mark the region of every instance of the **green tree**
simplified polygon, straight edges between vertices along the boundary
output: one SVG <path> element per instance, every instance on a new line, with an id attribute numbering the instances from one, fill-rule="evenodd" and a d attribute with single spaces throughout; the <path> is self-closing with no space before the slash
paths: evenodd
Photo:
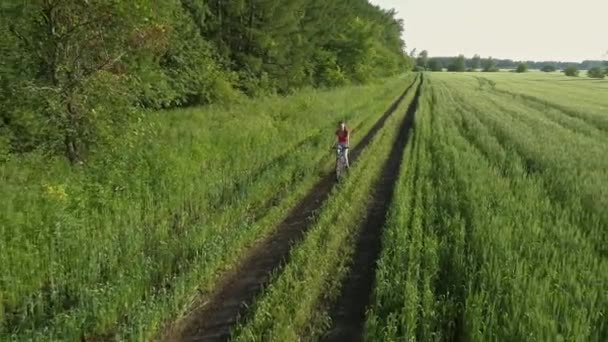
<path id="1" fill-rule="evenodd" d="M 564 74 L 567 76 L 574 77 L 578 77 L 579 75 L 579 69 L 574 65 L 569 65 L 571 66 L 567 66 L 564 70 Z"/>
<path id="2" fill-rule="evenodd" d="M 601 79 L 605 78 L 606 74 L 605 70 L 600 67 L 594 67 L 590 69 L 589 69 L 587 73 L 588 77 L 593 78 Z"/>
<path id="3" fill-rule="evenodd" d="M 193 0 L 167 1 L 137 0 L 32 0 L 2 2 L 0 14 L 0 74 L 0 133 L 3 137 L 0 149 L 8 144 L 12 152 L 27 152 L 41 147 L 65 155 L 74 163 L 82 160 L 87 151 L 120 134 L 141 107 L 156 109 L 228 101 L 244 93 L 252 96 L 276 93 L 287 94 L 305 86 L 337 86 L 352 82 L 361 83 L 410 70 L 415 61 L 404 53 L 403 21 L 397 19 L 395 10 L 384 10 L 364 0 L 292 0 L 272 1 L 247 0 L 215 1 Z"/>
<path id="4" fill-rule="evenodd" d="M 540 69 L 544 72 L 552 72 L 556 71 L 556 67 L 553 65 L 545 65 Z"/>
<path id="5" fill-rule="evenodd" d="M 28 133 L 30 141 L 21 146 L 26 148 L 43 143 L 53 149 L 62 150 L 72 163 L 80 162 L 87 147 L 95 143 L 107 125 L 120 126 L 126 119 L 130 103 L 128 87 L 135 79 L 128 76 L 126 69 L 144 50 L 148 55 L 158 57 L 163 53 L 168 43 L 168 32 L 166 27 L 148 19 L 154 14 L 145 2 L 126 2 L 95 0 L 85 1 L 70 0 L 61 1 L 43 0 L 17 3 L 4 14 L 10 17 L 5 27 L 12 36 L 10 50 L 5 62 L 13 74 L 14 97 L 32 99 L 31 103 L 19 103 L 10 116 L 11 125 L 25 127 L 21 133 Z M 30 122 L 19 122 L 22 117 L 31 117 L 28 112 L 34 115 Z M 43 127 L 32 127 L 43 122 Z"/>
<path id="6" fill-rule="evenodd" d="M 441 63 L 438 59 L 436 59 L 431 58 L 428 62 L 428 69 L 434 72 L 439 72 L 443 71 L 443 67 Z"/>
<path id="7" fill-rule="evenodd" d="M 457 72 L 464 72 L 466 69 L 466 63 L 464 55 L 459 55 L 458 57 L 454 58 L 452 62 L 448 67 L 448 71 Z"/>
<path id="8" fill-rule="evenodd" d="M 524 73 L 528 71 L 528 67 L 526 63 L 519 63 L 516 69 L 516 72 L 519 73 Z"/>
<path id="9" fill-rule="evenodd" d="M 424 50 L 419 53 L 417 58 L 416 61 L 416 66 L 420 67 L 421 69 L 426 70 L 428 67 L 428 51 L 426 50 Z"/>
<path id="10" fill-rule="evenodd" d="M 475 54 L 471 60 L 470 64 L 472 69 L 475 70 L 480 69 L 481 67 L 481 57 L 477 54 Z"/>
<path id="11" fill-rule="evenodd" d="M 483 72 L 495 72 L 499 71 L 499 70 L 496 65 L 496 63 L 492 57 L 489 57 L 483 61 Z"/>

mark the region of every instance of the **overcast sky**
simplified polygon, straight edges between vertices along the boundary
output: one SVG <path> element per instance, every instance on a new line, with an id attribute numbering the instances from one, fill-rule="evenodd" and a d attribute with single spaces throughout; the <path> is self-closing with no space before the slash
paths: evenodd
<path id="1" fill-rule="evenodd" d="M 578 62 L 587 59 L 608 59 L 608 0 L 428 0 L 369 0 L 384 8 L 395 8 L 398 12 L 398 17 L 405 21 L 405 31 L 404 38 L 409 50 L 416 47 L 418 51 L 427 49 L 430 56 L 453 56 L 461 53 L 468 57 L 476 53 L 483 57 L 508 58 L 519 60 L 549 60 Z"/>

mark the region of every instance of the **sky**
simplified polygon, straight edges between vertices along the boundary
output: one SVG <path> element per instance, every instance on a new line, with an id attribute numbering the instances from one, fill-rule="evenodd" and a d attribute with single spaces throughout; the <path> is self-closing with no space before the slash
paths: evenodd
<path id="1" fill-rule="evenodd" d="M 419 51 L 426 49 L 430 56 L 452 56 L 463 54 L 468 57 L 479 54 L 483 57 L 506 58 L 517 60 L 542 61 L 546 60 L 579 62 L 588 59 L 608 59 L 608 0 L 427 0 L 368 0 L 372 3 L 387 9 L 393 8 L 397 10 L 397 16 L 404 20 L 405 26 L 404 38 L 408 51 L 415 48 Z"/>

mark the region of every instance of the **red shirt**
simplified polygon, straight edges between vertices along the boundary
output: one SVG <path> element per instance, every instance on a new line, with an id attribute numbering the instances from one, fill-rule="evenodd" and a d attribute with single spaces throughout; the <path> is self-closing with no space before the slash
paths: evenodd
<path id="1" fill-rule="evenodd" d="M 338 129 L 336 132 L 336 136 L 338 137 L 338 142 L 341 143 L 348 143 L 348 140 L 349 132 L 347 129 L 343 130 Z"/>

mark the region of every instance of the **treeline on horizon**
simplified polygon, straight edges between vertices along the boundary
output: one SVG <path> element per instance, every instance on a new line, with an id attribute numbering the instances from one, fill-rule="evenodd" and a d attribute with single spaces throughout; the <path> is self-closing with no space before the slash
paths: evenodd
<path id="1" fill-rule="evenodd" d="M 360 84 L 409 70 L 411 66 L 402 38 L 403 22 L 395 18 L 395 12 L 372 5 L 366 0 L 291 0 L 269 1 L 242 0 L 218 1 L 190 0 L 88 0 L 36 0 L 1 3 L 0 8 L 0 72 L 3 76 L 0 80 L 0 155 L 42 150 L 53 155 L 63 155 L 73 163 L 80 163 L 90 151 L 111 143 L 131 121 L 145 119 L 142 109 L 159 109 L 229 102 L 245 96 L 260 96 L 272 94 L 288 94 L 304 87 L 334 87 L 349 84 Z"/>
<path id="2" fill-rule="evenodd" d="M 429 57 L 428 51 L 424 50 L 417 54 L 415 49 L 409 54 L 414 62 L 412 67 L 414 71 L 441 71 L 445 68 L 449 71 L 467 71 L 480 70 L 488 72 L 494 72 L 503 69 L 512 69 L 518 72 L 524 72 L 530 69 L 536 69 L 548 72 L 562 70 L 571 76 L 577 76 L 579 70 L 589 70 L 591 77 L 600 76 L 604 77 L 607 71 L 608 65 L 608 61 L 596 60 L 586 60 L 580 63 L 551 61 L 517 61 L 510 59 L 496 59 L 491 57 L 483 58 L 479 55 L 475 55 L 471 58 L 466 58 L 463 54 L 453 57 Z"/>
<path id="3" fill-rule="evenodd" d="M 573 66 L 581 70 L 588 70 L 595 67 L 602 67 L 605 65 L 605 61 L 599 60 L 586 60 L 579 63 L 575 62 L 549 61 L 531 61 L 493 58 L 491 57 L 483 58 L 477 55 L 472 58 L 465 58 L 465 64 L 466 68 L 472 68 L 475 64 L 476 58 L 482 64 L 490 58 L 498 69 L 516 69 L 521 63 L 526 64 L 528 68 L 541 70 L 544 66 L 551 66 L 558 70 L 562 70 Z M 429 61 L 434 60 L 438 62 L 445 67 L 446 67 L 453 63 L 454 59 L 459 58 L 456 56 L 451 57 L 429 57 Z"/>

